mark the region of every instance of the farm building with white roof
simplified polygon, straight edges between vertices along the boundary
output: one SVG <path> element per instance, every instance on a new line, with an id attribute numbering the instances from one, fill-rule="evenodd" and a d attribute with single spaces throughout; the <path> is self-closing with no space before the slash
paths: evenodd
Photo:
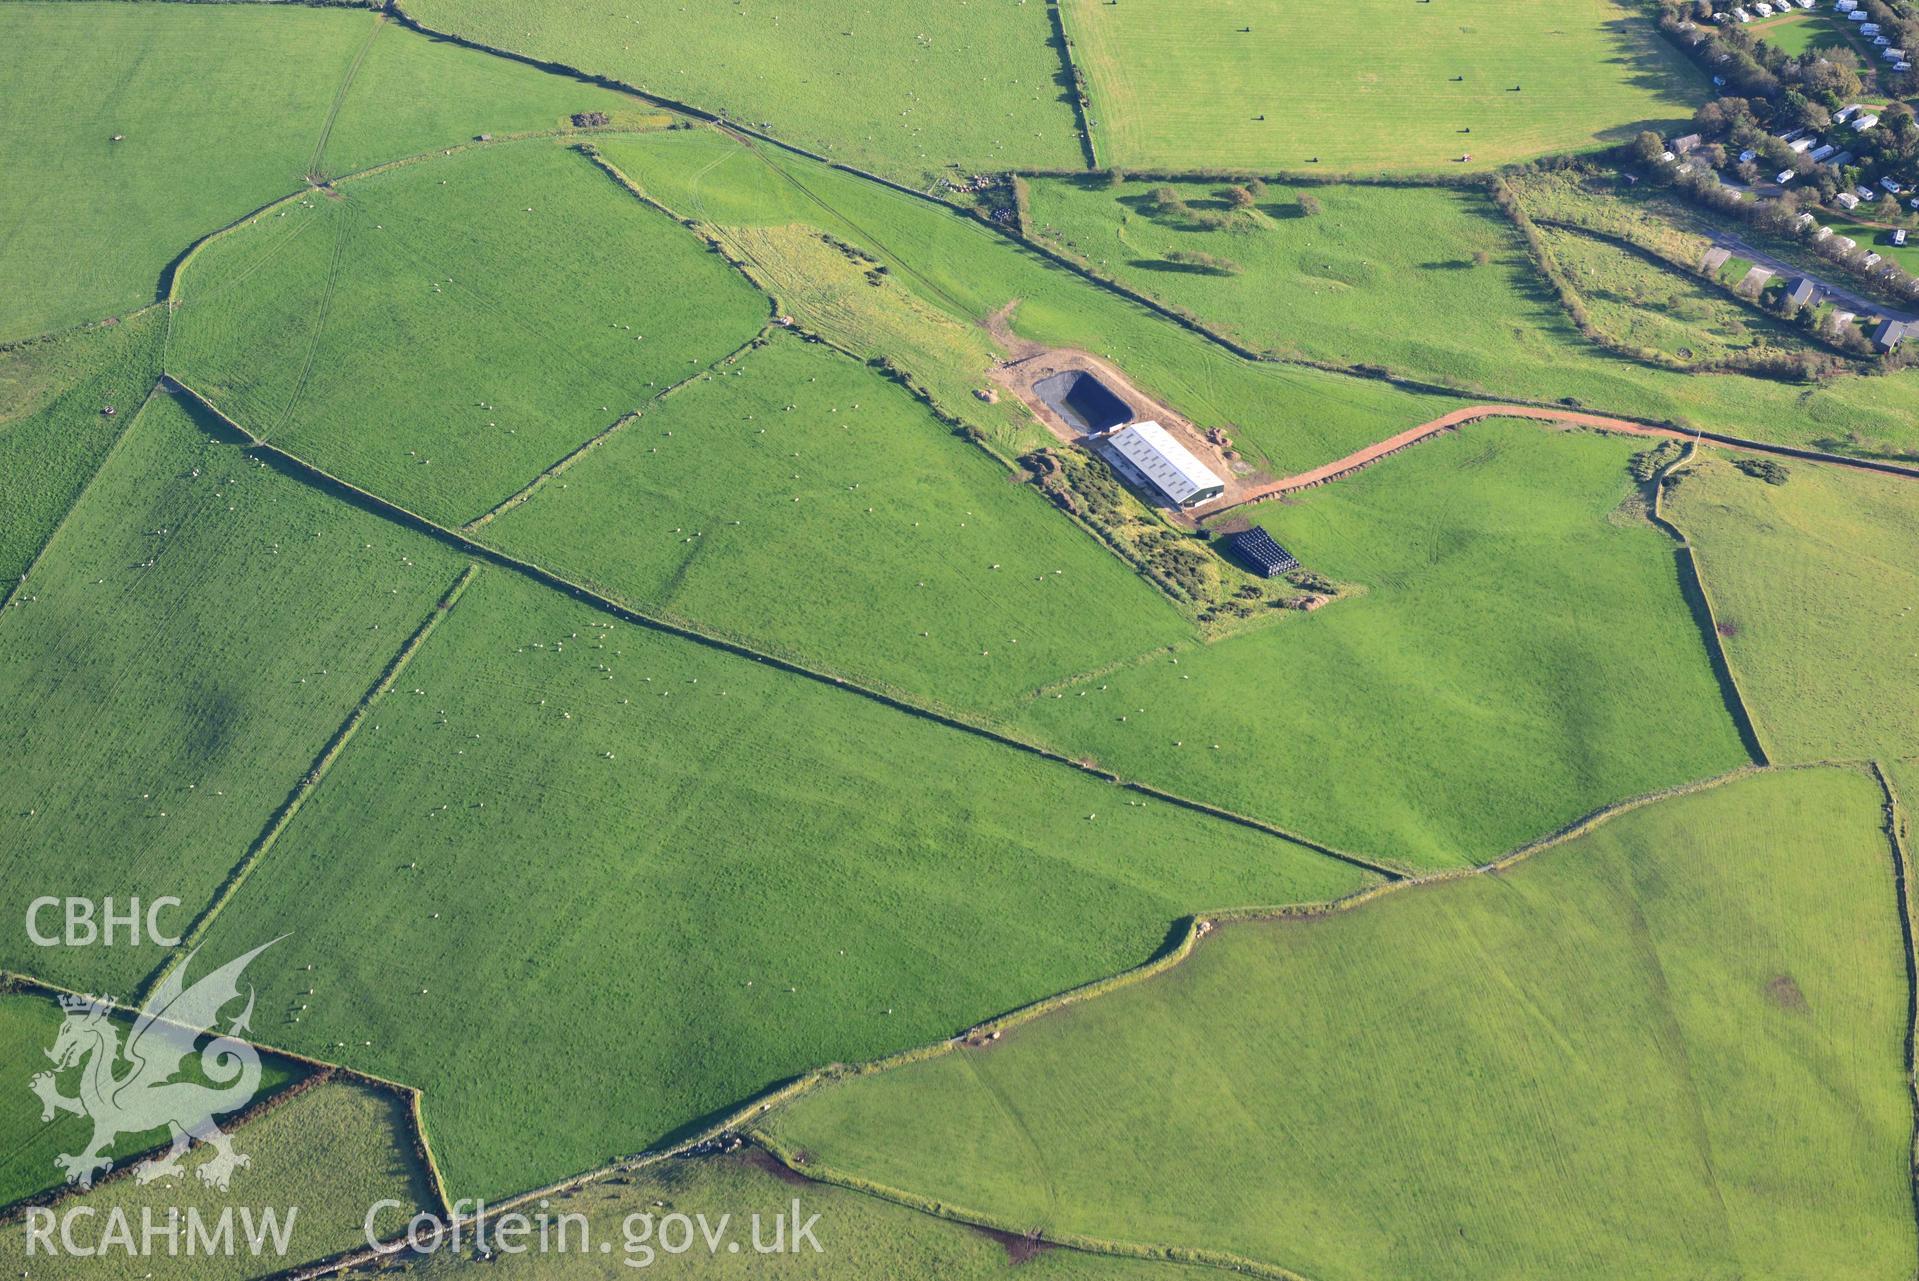
<path id="1" fill-rule="evenodd" d="M 1121 427 L 1104 438 L 1121 460 L 1179 507 L 1187 507 L 1221 496 L 1226 484 L 1190 451 L 1155 421 L 1143 421 Z"/>

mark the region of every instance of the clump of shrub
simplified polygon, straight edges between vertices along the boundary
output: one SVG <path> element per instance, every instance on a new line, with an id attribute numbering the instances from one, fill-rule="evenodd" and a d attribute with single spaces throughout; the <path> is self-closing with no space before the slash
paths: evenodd
<path id="1" fill-rule="evenodd" d="M 1300 589 L 1328 596 L 1336 594 L 1337 590 L 1336 585 L 1316 572 L 1303 568 L 1287 571 L 1284 577 L 1287 582 Z"/>
<path id="2" fill-rule="evenodd" d="M 1176 189 L 1169 185 L 1163 185 L 1153 190 L 1150 196 L 1150 208 L 1153 213 L 1162 217 L 1186 217 L 1191 215 L 1192 210 L 1185 200 Z"/>
<path id="3" fill-rule="evenodd" d="M 1650 481 L 1663 469 L 1678 458 L 1683 451 L 1683 447 L 1676 441 L 1667 440 L 1652 448 L 1634 453 L 1628 461 L 1628 470 L 1634 480 L 1642 484 Z"/>
<path id="4" fill-rule="evenodd" d="M 610 118 L 607 113 L 599 111 L 590 111 L 571 115 L 571 121 L 574 127 L 581 128 L 607 126 L 610 122 Z"/>
<path id="5" fill-rule="evenodd" d="M 1322 205 L 1319 199 L 1313 193 L 1301 193 L 1296 200 L 1300 214 L 1306 217 L 1318 216 L 1322 211 Z"/>
<path id="6" fill-rule="evenodd" d="M 1208 274 L 1226 276 L 1239 274 L 1242 269 L 1238 263 L 1231 259 L 1196 250 L 1175 249 L 1165 254 L 1168 261 Z"/>
<path id="7" fill-rule="evenodd" d="M 1789 478 L 1789 471 L 1784 465 L 1773 459 L 1767 458 L 1736 458 L 1733 465 L 1744 474 L 1762 480 L 1771 485 L 1785 485 Z"/>
<path id="8" fill-rule="evenodd" d="M 1084 449 L 1047 447 L 1020 458 L 1030 482 L 1062 509 L 1077 518 L 1171 598 L 1189 604 L 1200 623 L 1249 618 L 1262 601 L 1270 605 L 1269 588 L 1233 568 L 1205 546 L 1205 535 L 1175 530 L 1147 510 L 1103 461 Z"/>

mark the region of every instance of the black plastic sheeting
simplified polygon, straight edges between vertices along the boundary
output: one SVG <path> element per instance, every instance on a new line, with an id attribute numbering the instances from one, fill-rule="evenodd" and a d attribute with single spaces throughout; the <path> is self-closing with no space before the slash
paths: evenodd
<path id="1" fill-rule="evenodd" d="M 1066 370 L 1041 379 L 1034 384 L 1034 391 L 1070 425 L 1089 436 L 1132 422 L 1134 416 L 1132 408 L 1091 373 L 1081 370 Z"/>

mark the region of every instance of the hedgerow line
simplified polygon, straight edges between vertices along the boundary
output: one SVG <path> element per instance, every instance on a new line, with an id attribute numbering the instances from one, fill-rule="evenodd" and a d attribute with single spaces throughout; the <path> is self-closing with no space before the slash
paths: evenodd
<path id="1" fill-rule="evenodd" d="M 231 901 L 257 865 L 266 857 L 281 835 L 351 741 L 371 708 L 392 689 L 395 682 L 447 613 L 451 611 L 479 571 L 479 565 L 470 563 L 429 609 L 426 616 L 382 670 L 372 686 L 360 698 L 279 807 L 199 915 L 142 987 L 143 995 L 150 995 L 197 947 L 224 906 Z"/>
<path id="2" fill-rule="evenodd" d="M 515 572 L 624 621 L 753 661 L 865 698 L 892 709 L 1035 756 L 1186 809 L 1231 821 L 1386 879 L 1405 879 L 1405 870 L 1324 844 L 1262 820 L 1121 778 L 1117 774 L 953 711 L 947 711 L 728 637 L 694 623 L 635 608 L 536 563 L 516 557 L 333 475 L 307 460 L 253 434 L 169 371 L 161 380 L 191 399 L 257 456 L 279 465 L 288 474 L 336 497 L 347 496 L 367 510 L 470 555 Z"/>

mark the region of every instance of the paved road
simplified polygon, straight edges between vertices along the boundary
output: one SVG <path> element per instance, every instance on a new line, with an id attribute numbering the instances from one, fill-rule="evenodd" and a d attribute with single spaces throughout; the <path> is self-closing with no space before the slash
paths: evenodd
<path id="1" fill-rule="evenodd" d="M 1754 246 L 1741 236 L 1721 231 L 1712 236 L 1715 245 L 1729 250 L 1738 257 L 1748 259 L 1792 279 L 1802 276 L 1810 277 L 1824 297 L 1844 308 L 1862 316 L 1879 315 L 1903 321 L 1919 320 L 1919 314 L 1870 299 L 1849 289 L 1831 285 L 1825 280 L 1801 267 L 1778 258 Z"/>

